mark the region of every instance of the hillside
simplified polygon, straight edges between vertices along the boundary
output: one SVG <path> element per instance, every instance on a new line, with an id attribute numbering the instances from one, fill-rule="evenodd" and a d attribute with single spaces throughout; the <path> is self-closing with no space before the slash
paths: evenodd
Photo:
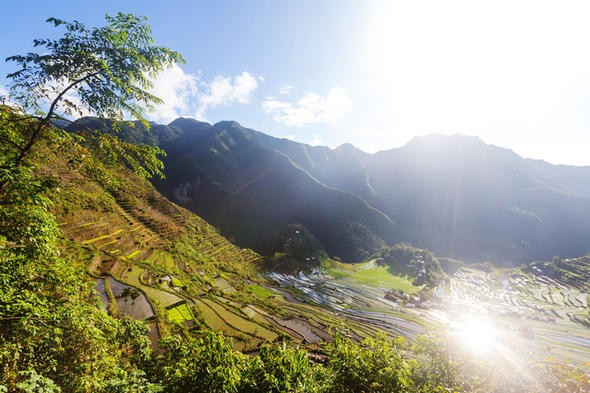
<path id="1" fill-rule="evenodd" d="M 392 218 L 401 229 L 398 238 L 432 250 L 439 255 L 471 261 L 524 262 L 556 255 L 574 257 L 588 252 L 590 224 L 584 219 L 590 211 L 590 168 L 552 165 L 542 161 L 524 159 L 509 150 L 485 144 L 476 137 L 434 135 L 416 138 L 405 146 L 372 154 L 365 153 L 349 145 L 343 145 L 333 150 L 323 147 L 312 147 L 303 144 L 256 133 L 257 140 L 264 146 L 281 151 L 326 185 L 353 193 Z"/>
<path id="2" fill-rule="evenodd" d="M 590 300 L 588 280 L 590 256 L 567 258 L 589 245 L 587 215 L 590 211 L 590 168 L 563 167 L 526 159 L 472 137 L 435 135 L 415 139 L 401 148 L 368 155 L 348 143 L 333 149 L 278 139 L 228 120 L 213 124 L 181 117 L 164 126 L 145 119 L 187 113 L 216 117 L 222 107 L 254 103 L 278 124 L 344 124 L 337 120 L 354 106 L 345 87 L 331 88 L 326 99 L 310 91 L 292 105 L 290 91 L 304 86 L 276 85 L 272 78 L 289 78 L 288 69 L 263 60 L 255 75 L 248 65 L 240 75 L 230 76 L 216 65 L 215 77 L 185 72 L 181 53 L 156 43 L 147 17 L 121 12 L 106 16 L 104 26 L 87 27 L 79 20 L 94 19 L 92 7 L 67 8 L 77 21 L 50 17 L 45 21 L 61 32 L 33 40 L 31 51 L 5 58 L 16 67 L 0 86 L 0 393 L 240 393 L 302 393 L 589 392 Z M 242 60 L 245 52 L 227 51 L 215 28 L 228 32 L 226 43 L 239 43 L 232 27 L 203 8 L 202 19 L 191 17 L 183 26 L 207 26 L 207 34 L 174 34 L 175 41 L 189 37 L 191 47 L 203 42 L 222 49 L 215 62 L 229 53 Z M 254 25 L 263 27 L 265 38 L 274 26 L 252 22 L 249 13 L 220 10 L 222 15 L 238 14 L 247 24 L 239 28 L 246 37 Z M 264 87 L 272 84 L 281 94 L 260 99 Z M 285 12 L 286 18 L 264 18 L 289 22 L 297 13 Z M 86 113 L 97 115 L 72 121 L 69 117 Z M 537 255 L 544 260 L 514 266 Z M 319 57 L 305 51 L 321 71 Z M 261 69 L 282 71 L 263 77 Z M 545 259 L 556 250 L 566 256 Z M 309 20 L 316 12 L 311 8 L 304 13 Z M 368 125 L 377 113 L 371 108 Z"/>
<path id="3" fill-rule="evenodd" d="M 256 299 L 242 281 L 254 275 L 257 264 L 261 263 L 261 257 L 253 251 L 237 247 L 228 241 L 203 219 L 169 201 L 156 191 L 151 184 L 119 166 L 109 167 L 95 160 L 83 162 L 76 168 L 61 154 L 42 151 L 46 164 L 37 174 L 59 186 L 49 195 L 54 202 L 53 211 L 64 238 L 64 254 L 71 263 L 82 267 L 96 278 L 97 287 L 106 306 L 111 312 L 127 314 L 135 318 L 151 321 L 153 342 L 158 348 L 156 332 L 182 329 L 197 330 L 214 328 L 235 339 L 238 348 L 251 348 L 278 337 L 282 330 L 273 326 L 272 319 L 256 322 L 237 303 L 229 306 L 223 296 L 231 293 L 242 302 L 261 303 L 264 308 L 264 299 Z"/>
<path id="4" fill-rule="evenodd" d="M 235 348 L 246 351 L 254 350 L 264 343 L 288 338 L 297 342 L 317 344 L 330 338 L 329 331 L 333 326 L 345 323 L 352 337 L 360 339 L 374 334 L 386 326 L 389 332 L 399 332 L 395 325 L 353 314 L 336 314 L 333 308 L 316 301 L 308 301 L 301 294 L 296 302 L 291 293 L 278 289 L 277 284 L 265 277 L 266 269 L 280 265 L 288 272 L 296 272 L 304 266 L 300 263 L 308 258 L 307 269 L 317 268 L 326 257 L 321 244 L 301 225 L 290 225 L 273 240 L 281 256 L 267 261 L 254 251 L 241 248 L 230 242 L 202 218 L 166 199 L 148 182 L 117 163 L 109 165 L 99 159 L 85 156 L 80 162 L 75 144 L 72 150 L 53 151 L 45 149 L 37 154 L 46 162 L 37 175 L 57 185 L 50 197 L 54 200 L 53 212 L 65 239 L 63 252 L 70 262 L 85 269 L 94 277 L 104 305 L 110 312 L 148 321 L 152 329 L 152 341 L 157 349 L 157 335 L 180 331 L 186 334 L 212 330 L 221 332 L 232 341 Z M 408 279 L 391 277 L 391 282 L 401 281 L 414 291 L 420 290 L 409 282 L 419 272 L 404 272 Z M 424 329 L 421 324 L 408 321 L 411 328 L 403 333 L 413 336 Z M 379 273 L 387 277 L 394 273 Z"/>
<path id="5" fill-rule="evenodd" d="M 554 256 L 575 257 L 589 252 L 590 222 L 584 219 L 590 212 L 590 168 L 551 165 L 541 161 L 524 159 L 509 150 L 485 144 L 475 137 L 435 135 L 417 138 L 404 147 L 369 155 L 347 144 L 333 149 L 311 146 L 269 136 L 233 123 L 223 122 L 213 126 L 200 125 L 199 137 L 184 134 L 174 142 L 162 145 L 169 153 L 167 160 L 168 180 L 157 185 L 165 194 L 202 214 L 239 242 L 265 252 L 270 241 L 285 223 L 303 223 L 325 245 L 329 254 L 351 261 L 365 257 L 380 247 L 381 240 L 390 245 L 402 241 L 433 250 L 437 255 L 465 260 L 515 264 Z M 342 250 L 336 239 L 355 239 L 373 239 L 374 246 L 356 251 Z M 361 222 L 359 229 L 343 236 L 341 228 Z M 237 210 L 244 214 L 238 225 L 230 219 Z M 277 222 L 268 217 L 271 204 L 276 211 Z M 383 222 L 383 217 L 396 223 L 393 227 Z M 248 239 L 246 232 L 255 236 L 256 240 Z M 248 191 L 237 198 L 236 191 Z M 340 202 L 346 194 L 349 203 Z M 352 247 L 358 249 L 358 243 L 353 240 Z"/>
<path id="6" fill-rule="evenodd" d="M 170 144 L 162 144 L 168 154 L 165 160 L 167 180 L 155 184 L 163 193 L 184 206 L 196 212 L 219 227 L 222 232 L 233 238 L 241 245 L 253 248 L 265 254 L 273 254 L 272 242 L 288 225 L 298 223 L 309 229 L 322 243 L 330 255 L 353 261 L 366 259 L 383 245 L 383 238 L 390 239 L 396 232 L 396 226 L 389 218 L 352 193 L 326 186 L 312 176 L 283 153 L 260 146 L 252 136 L 252 132 L 232 122 L 221 122 L 202 132 L 199 139 L 187 133 Z"/>
<path id="7" fill-rule="evenodd" d="M 425 329 L 417 320 L 389 314 L 385 320 L 350 308 L 342 314 L 318 301 L 307 300 L 304 292 L 281 288 L 260 274 L 262 258 L 253 251 L 234 246 L 201 218 L 165 199 L 147 180 L 125 166 L 122 157 L 139 148 L 99 133 L 82 137 L 48 128 L 34 145 L 21 168 L 2 167 L 0 209 L 0 391 L 96 392 L 167 391 L 241 391 L 246 392 L 295 391 L 340 391 L 345 381 L 357 390 L 369 382 L 392 387 L 402 383 L 412 387 L 412 391 L 429 391 L 432 385 L 459 386 L 453 380 L 424 377 L 424 370 L 439 361 L 427 351 L 407 344 L 397 334 L 413 337 Z M 383 377 L 379 372 L 371 377 L 365 361 L 354 367 L 365 376 L 351 381 L 347 375 L 350 370 L 339 362 L 355 356 L 374 364 L 385 349 L 387 362 L 376 367 L 399 367 L 405 376 Z M 297 234 L 304 227 L 290 227 L 282 241 L 286 253 L 325 257 L 321 247 L 310 234 L 286 244 L 290 235 Z M 372 297 L 381 292 L 382 278 L 390 285 L 402 283 L 414 291 L 420 290 L 403 278 L 392 276 L 379 267 L 379 282 L 360 284 L 372 290 L 364 299 L 357 294 L 351 301 L 381 305 L 385 300 Z M 24 133 L 28 122 L 9 108 L 1 108 L 7 119 L 0 127 L 5 136 L 15 123 Z M 424 354 L 424 362 L 398 356 L 400 349 Z M 1 145 L 5 151 L 13 152 L 10 145 Z M 440 347 L 433 342 L 431 346 L 437 353 Z"/>
<path id="8" fill-rule="evenodd" d="M 110 391 L 121 383 L 139 386 L 164 386 L 176 391 L 211 391 L 194 382 L 197 377 L 209 384 L 226 384 L 238 391 L 268 391 L 266 383 L 277 368 L 291 372 L 281 381 L 309 385 L 310 375 L 328 375 L 332 378 L 314 380 L 313 385 L 326 391 L 340 391 L 344 380 L 360 389 L 369 381 L 394 389 L 398 376 L 371 375 L 371 370 L 400 366 L 413 391 L 430 391 L 435 386 L 451 386 L 456 391 L 469 391 L 489 367 L 480 359 L 466 371 L 451 364 L 452 359 L 466 359 L 467 354 L 453 350 L 453 358 L 439 356 L 453 341 L 437 342 L 430 335 L 422 336 L 426 328 L 440 324 L 430 317 L 430 300 L 437 303 L 435 285 L 442 273 L 438 260 L 429 252 L 404 245 L 383 249 L 378 259 L 358 264 L 345 264 L 326 258 L 322 245 L 303 225 L 290 225 L 275 240 L 277 248 L 283 255 L 266 264 L 258 254 L 231 244 L 201 218 L 167 200 L 146 181 L 116 161 L 110 161 L 103 150 L 89 149 L 71 135 L 57 133 L 37 144 L 29 160 L 35 176 L 26 187 L 4 195 L 3 203 L 13 203 L 5 195 L 22 199 L 41 182 L 60 230 L 56 232 L 59 242 L 50 263 L 20 255 L 22 249 L 13 232 L 23 230 L 18 220 L 28 220 L 26 205 L 14 210 L 0 205 L 0 217 L 6 225 L 11 217 L 19 219 L 5 227 L 0 238 L 0 283 L 3 289 L 0 323 L 1 348 L 9 348 L 13 341 L 33 350 L 19 363 L 2 364 L 0 371 L 10 387 L 38 381 L 72 387 L 86 381 L 98 391 Z M 567 327 L 581 335 L 579 325 L 585 323 L 584 297 L 576 291 L 565 293 L 578 303 L 564 311 L 575 325 Z M 294 259 L 322 260 L 320 265 L 311 262 L 306 271 L 293 274 L 297 267 L 276 270 L 268 275 L 274 283 L 260 275 L 262 269 L 292 263 Z M 37 221 L 24 228 L 28 252 L 43 253 L 42 233 L 28 238 L 30 229 L 47 223 Z M 570 356 L 559 342 L 542 339 L 534 345 L 552 345 L 562 358 L 578 361 L 584 357 L 581 343 Z M 536 366 L 532 371 L 539 376 L 538 386 L 552 386 L 551 375 Z M 429 371 L 433 367 L 444 367 L 451 373 L 443 378 Z M 352 368 L 362 379 L 349 379 L 351 360 L 361 361 Z M 1 359 L 14 359 L 12 351 L 2 350 Z M 54 290 L 29 291 L 32 284 Z M 288 340 L 306 345 L 306 349 L 285 344 Z M 557 300 L 552 306 L 559 315 L 563 307 Z M 578 372 L 575 366 L 562 369 L 574 376 Z M 548 314 L 531 306 L 535 316 Z M 210 369 L 223 370 L 223 375 L 211 374 Z M 249 357 L 234 349 L 255 352 Z M 276 391 L 291 391 L 287 383 Z M 89 379 L 88 367 L 98 370 Z M 33 367 L 30 375 L 17 371 Z M 453 277 L 450 288 L 462 282 Z M 96 358 L 105 359 L 106 364 L 97 365 Z M 510 338 L 522 345 L 522 337 Z M 521 386 L 519 378 L 509 383 Z M 399 335 L 412 339 L 406 344 Z M 71 364 L 83 365 L 74 371 Z"/>
<path id="9" fill-rule="evenodd" d="M 334 149 L 308 145 L 274 137 L 243 127 L 234 122 L 221 122 L 213 125 L 189 119 L 178 119 L 166 126 L 155 125 L 152 135 L 140 126 L 121 131 L 126 138 L 160 145 L 168 154 L 165 160 L 167 180 L 155 182 L 156 187 L 172 200 L 200 214 L 241 245 L 270 256 L 275 250 L 273 241 L 289 224 L 303 224 L 323 244 L 329 255 L 351 262 L 363 260 L 376 253 L 385 245 L 406 242 L 431 250 L 440 256 L 473 262 L 484 261 L 510 265 L 551 258 L 556 255 L 568 258 L 586 254 L 590 249 L 590 221 L 583 219 L 590 214 L 590 168 L 553 165 L 537 160 L 524 159 L 508 149 L 487 145 L 475 137 L 434 135 L 416 138 L 404 147 L 368 154 L 346 144 Z"/>

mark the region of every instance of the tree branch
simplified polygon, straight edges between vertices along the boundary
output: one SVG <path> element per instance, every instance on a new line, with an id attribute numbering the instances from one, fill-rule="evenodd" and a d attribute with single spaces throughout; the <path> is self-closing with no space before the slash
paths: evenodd
<path id="1" fill-rule="evenodd" d="M 39 125 L 37 127 L 33 132 L 27 143 L 23 148 L 21 152 L 15 161 L 15 165 L 16 167 L 20 166 L 30 150 L 37 140 L 41 132 L 44 128 L 50 124 L 50 121 L 53 116 L 58 103 L 68 91 L 77 85 L 87 80 L 100 74 L 102 72 L 99 70 L 74 81 L 58 94 L 58 95 L 53 101 L 48 111 L 46 116 L 39 121 Z"/>
<path id="2" fill-rule="evenodd" d="M 89 74 L 79 79 L 74 81 L 63 90 L 59 94 L 54 100 L 51 105 L 46 116 L 42 121 L 48 121 L 52 117 L 56 107 L 58 103 L 67 92 L 74 87 L 80 83 L 84 82 L 86 80 L 98 75 L 102 72 L 100 70 Z"/>

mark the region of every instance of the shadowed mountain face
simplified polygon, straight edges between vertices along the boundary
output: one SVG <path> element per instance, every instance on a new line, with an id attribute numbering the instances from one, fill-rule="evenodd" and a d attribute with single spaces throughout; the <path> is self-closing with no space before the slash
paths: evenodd
<path id="1" fill-rule="evenodd" d="M 353 193 L 386 214 L 398 224 L 397 238 L 434 251 L 439 255 L 474 261 L 485 260 L 496 262 L 521 262 L 558 255 L 576 256 L 590 252 L 590 222 L 586 219 L 590 211 L 590 168 L 552 165 L 542 161 L 524 159 L 509 150 L 484 144 L 479 138 L 459 135 L 452 136 L 434 135 L 416 138 L 402 148 L 384 151 L 371 155 L 363 152 L 350 145 L 343 145 L 333 150 L 323 147 L 313 147 L 256 133 L 256 138 L 261 145 L 281 151 L 327 186 Z"/>
<path id="2" fill-rule="evenodd" d="M 273 252 L 273 240 L 290 224 L 299 223 L 311 231 L 322 243 L 330 255 L 338 256 L 346 260 L 357 261 L 367 258 L 385 244 L 383 239 L 394 242 L 397 229 L 392 220 L 360 198 L 352 193 L 326 186 L 282 152 L 265 146 L 258 142 L 256 132 L 245 129 L 233 122 L 223 122 L 195 132 L 184 132 L 183 136 L 163 146 L 169 155 L 165 159 L 167 179 L 157 184 L 158 188 L 173 200 L 200 214 L 242 245 L 268 254 Z M 187 120 L 177 121 L 171 124 L 177 126 Z"/>
<path id="3" fill-rule="evenodd" d="M 365 153 L 348 144 L 333 149 L 312 146 L 274 137 L 242 127 L 234 122 L 222 122 L 212 125 L 188 119 L 178 119 L 167 126 L 157 126 L 154 139 L 167 151 L 166 164 L 167 179 L 156 186 L 170 198 L 203 216 L 240 244 L 268 254 L 273 251 L 273 240 L 290 224 L 301 223 L 324 245 L 328 253 L 348 261 L 355 261 L 368 257 L 384 245 L 402 241 L 433 250 L 437 255 L 467 260 L 518 263 L 560 255 L 566 257 L 582 255 L 590 251 L 590 167 L 555 166 L 542 161 L 524 159 L 509 150 L 485 144 L 477 137 L 434 135 L 416 138 L 403 147 L 372 154 Z"/>

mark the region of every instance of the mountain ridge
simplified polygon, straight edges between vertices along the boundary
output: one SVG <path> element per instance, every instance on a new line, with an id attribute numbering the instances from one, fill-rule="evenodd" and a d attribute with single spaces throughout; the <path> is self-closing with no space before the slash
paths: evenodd
<path id="1" fill-rule="evenodd" d="M 168 179 L 155 184 L 164 194 L 208 219 L 240 244 L 272 255 L 271 241 L 290 224 L 302 224 L 316 236 L 330 254 L 353 262 L 372 256 L 382 244 L 390 245 L 402 241 L 433 250 L 437 255 L 471 261 L 487 261 L 512 264 L 555 256 L 574 257 L 590 252 L 590 224 L 581 218 L 590 215 L 590 167 L 557 166 L 540 160 L 524 159 L 510 149 L 487 144 L 475 136 L 437 134 L 417 137 L 404 146 L 369 154 L 347 143 L 333 149 L 273 137 L 230 120 L 212 124 L 181 118 L 157 129 L 159 145 L 169 154 L 165 160 Z M 350 250 L 350 244 L 360 244 L 369 239 L 370 246 L 355 252 Z"/>

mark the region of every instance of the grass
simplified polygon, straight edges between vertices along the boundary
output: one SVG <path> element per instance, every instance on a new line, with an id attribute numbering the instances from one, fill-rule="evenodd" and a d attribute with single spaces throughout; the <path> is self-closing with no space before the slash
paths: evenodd
<path id="1" fill-rule="evenodd" d="M 277 334 L 254 322 L 246 319 L 229 310 L 218 303 L 208 299 L 203 299 L 202 302 L 206 304 L 218 314 L 224 321 L 228 325 L 237 330 L 271 341 L 277 337 Z"/>
<path id="2" fill-rule="evenodd" d="M 194 320 L 189 308 L 186 303 L 185 303 L 167 311 L 167 316 L 169 321 L 180 324 L 186 321 Z"/>
<path id="3" fill-rule="evenodd" d="M 371 261 L 360 264 L 346 264 L 333 261 L 324 261 L 324 264 L 329 274 L 338 279 L 347 278 L 364 285 L 383 287 L 391 289 L 397 289 L 412 294 L 419 292 L 423 287 L 414 285 L 407 278 L 392 274 L 389 269 L 389 266 L 377 265 Z"/>
<path id="4" fill-rule="evenodd" d="M 264 299 L 268 299 L 273 297 L 277 294 L 275 292 L 269 289 L 256 284 L 249 284 L 245 287 L 249 290 L 254 294 Z"/>

